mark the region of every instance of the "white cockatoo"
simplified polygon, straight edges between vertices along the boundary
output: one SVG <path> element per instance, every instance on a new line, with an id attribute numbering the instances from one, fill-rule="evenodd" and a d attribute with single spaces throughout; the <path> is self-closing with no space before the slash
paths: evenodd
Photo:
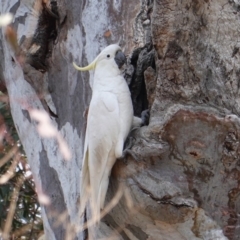
<path id="1" fill-rule="evenodd" d="M 90 205 L 95 218 L 99 221 L 100 211 L 104 207 L 104 203 L 108 187 L 111 170 L 117 158 L 122 157 L 124 143 L 132 126 L 134 118 L 132 102 L 129 89 L 120 69 L 127 59 L 118 45 L 114 44 L 105 48 L 95 59 L 90 65 L 82 68 L 73 63 L 75 68 L 81 71 L 94 70 L 94 77 L 92 89 L 92 97 L 88 111 L 86 135 L 85 136 L 84 153 L 82 169 L 80 196 L 81 198 L 80 209 L 81 215 L 84 211 L 88 200 L 90 199 Z"/>

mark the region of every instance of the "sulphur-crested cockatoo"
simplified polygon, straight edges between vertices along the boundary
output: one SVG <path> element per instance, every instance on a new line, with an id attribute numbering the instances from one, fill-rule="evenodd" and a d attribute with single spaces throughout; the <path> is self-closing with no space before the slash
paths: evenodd
<path id="1" fill-rule="evenodd" d="M 134 120 L 132 103 L 129 89 L 120 69 L 126 60 L 125 56 L 118 45 L 113 44 L 105 48 L 95 59 L 91 64 L 86 67 L 81 68 L 74 63 L 76 69 L 81 71 L 94 70 L 94 77 L 92 89 L 92 97 L 88 111 L 87 122 L 82 170 L 80 195 L 81 199 L 80 210 L 81 214 L 84 212 L 88 199 L 90 199 L 90 205 L 95 217 L 99 220 L 100 211 L 104 206 L 105 197 L 107 192 L 111 170 L 117 158 L 122 157 L 123 146 Z"/>

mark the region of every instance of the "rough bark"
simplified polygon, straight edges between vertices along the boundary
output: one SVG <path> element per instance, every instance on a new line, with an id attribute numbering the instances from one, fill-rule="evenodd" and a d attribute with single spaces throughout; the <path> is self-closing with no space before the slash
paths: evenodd
<path id="1" fill-rule="evenodd" d="M 108 203 L 114 197 L 120 184 L 124 186 L 123 196 L 115 208 L 104 217 L 97 233 L 97 239 L 113 236 L 117 239 L 225 239 L 224 235 L 230 239 L 238 239 L 240 235 L 239 228 L 239 137 L 240 133 L 239 76 L 239 52 L 238 33 L 239 6 L 237 1 L 160 0 L 150 1 L 98 1 L 88 0 L 83 2 L 58 0 L 57 38 L 48 57 L 48 68 L 41 72 L 30 65 L 24 68 L 12 61 L 13 55 L 3 35 L 2 40 L 3 56 L 1 66 L 9 95 L 12 114 L 31 167 L 36 182 L 51 199 L 51 205 L 42 207 L 45 232 L 47 239 L 64 239 L 72 229 L 66 228 L 66 224 L 55 226 L 56 217 L 51 217 L 49 213 L 60 214 L 66 212 L 67 223 L 80 225 L 83 221 L 77 216 L 82 152 L 85 124 L 84 112 L 90 102 L 91 92 L 89 84 L 92 78 L 92 74 L 76 72 L 72 65 L 73 60 L 83 66 L 92 61 L 102 48 L 111 43 L 119 42 L 129 56 L 125 74 L 131 90 L 135 114 L 139 116 L 148 107 L 151 115 L 149 125 L 131 132 L 127 146 L 129 153 L 124 160 L 118 160 L 113 169 L 107 199 Z M 51 120 L 65 138 L 72 152 L 72 158 L 69 162 L 64 160 L 54 139 L 41 139 L 36 131 L 36 125 L 29 117 L 29 108 L 47 109 L 46 103 L 58 117 Z M 12 0 L 1 4 L 1 12 L 10 11 L 16 15 L 14 25 L 18 32 L 19 39 L 35 33 L 29 26 L 31 19 L 29 1 Z M 87 232 L 79 232 L 74 239 L 82 239 Z M 44 90 L 48 89 L 49 95 Z"/>

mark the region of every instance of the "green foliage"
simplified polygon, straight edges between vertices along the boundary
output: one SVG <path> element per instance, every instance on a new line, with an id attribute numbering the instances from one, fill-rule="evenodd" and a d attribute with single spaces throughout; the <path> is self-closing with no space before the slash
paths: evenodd
<path id="1" fill-rule="evenodd" d="M 15 130 L 8 103 L 0 101 L 0 183 L 2 178 L 10 173 L 12 168 L 14 174 L 10 177 L 7 182 L 0 184 L 0 235 L 6 231 L 6 223 L 10 218 L 11 224 L 9 235 L 10 239 L 26 239 L 33 240 L 38 238 L 39 233 L 43 231 L 42 222 L 40 212 L 40 207 L 35 190 L 35 186 L 25 154 L 21 146 L 16 129 Z M 16 152 L 5 162 L 3 160 L 9 152 L 16 148 L 16 144 L 18 147 Z M 12 218 L 10 217 L 11 207 L 16 203 L 16 207 Z M 19 189 L 17 196 L 15 196 L 16 189 Z"/>

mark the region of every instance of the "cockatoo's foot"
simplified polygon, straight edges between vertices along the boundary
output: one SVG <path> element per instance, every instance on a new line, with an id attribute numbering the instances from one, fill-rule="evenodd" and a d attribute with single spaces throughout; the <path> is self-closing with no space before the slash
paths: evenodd
<path id="1" fill-rule="evenodd" d="M 125 142 L 124 145 L 124 149 L 121 157 L 117 159 L 120 160 L 126 163 L 127 159 L 129 155 L 132 155 L 132 150 L 130 150 L 133 145 L 134 145 L 135 139 L 134 137 L 129 136 Z"/>
<path id="2" fill-rule="evenodd" d="M 135 160 L 138 161 L 138 157 L 137 156 L 133 151 L 129 149 L 125 149 L 123 152 L 122 156 L 119 158 L 117 159 L 123 161 L 125 163 L 127 163 L 129 157 L 131 157 Z"/>
<path id="3" fill-rule="evenodd" d="M 136 140 L 137 139 L 132 136 L 128 136 L 124 144 L 124 149 L 122 155 L 118 160 L 121 160 L 125 162 L 127 161 L 129 156 L 130 156 L 137 161 L 139 160 L 139 156 L 138 158 L 137 156 L 131 148 L 132 148 Z M 137 130 L 140 126 L 144 126 L 149 124 L 150 112 L 147 108 L 146 110 L 142 111 L 141 115 L 141 119 L 138 117 L 134 117 L 135 119 L 134 127 L 129 135 L 133 135 L 135 134 L 130 134 Z"/>
<path id="4" fill-rule="evenodd" d="M 127 161 L 129 156 L 131 156 L 134 160 L 138 161 L 138 159 L 137 155 L 134 153 L 135 152 L 129 149 L 125 149 L 123 152 L 123 154 L 121 158 L 125 163 Z"/>
<path id="5" fill-rule="evenodd" d="M 124 146 L 123 151 L 129 149 L 131 149 L 134 144 L 134 142 L 137 140 L 132 136 L 128 136 L 124 144 Z"/>
<path id="6" fill-rule="evenodd" d="M 119 158 L 117 159 L 120 160 L 126 163 L 127 159 L 127 155 L 129 155 L 131 150 L 130 150 L 133 145 L 135 141 L 135 138 L 130 136 L 126 139 L 126 140 L 124 144 L 124 148 L 122 154 L 123 155 Z"/>
<path id="7" fill-rule="evenodd" d="M 149 124 L 150 113 L 149 109 L 145 109 L 147 110 L 142 111 L 141 116 L 142 122 L 141 126 L 144 126 Z"/>

